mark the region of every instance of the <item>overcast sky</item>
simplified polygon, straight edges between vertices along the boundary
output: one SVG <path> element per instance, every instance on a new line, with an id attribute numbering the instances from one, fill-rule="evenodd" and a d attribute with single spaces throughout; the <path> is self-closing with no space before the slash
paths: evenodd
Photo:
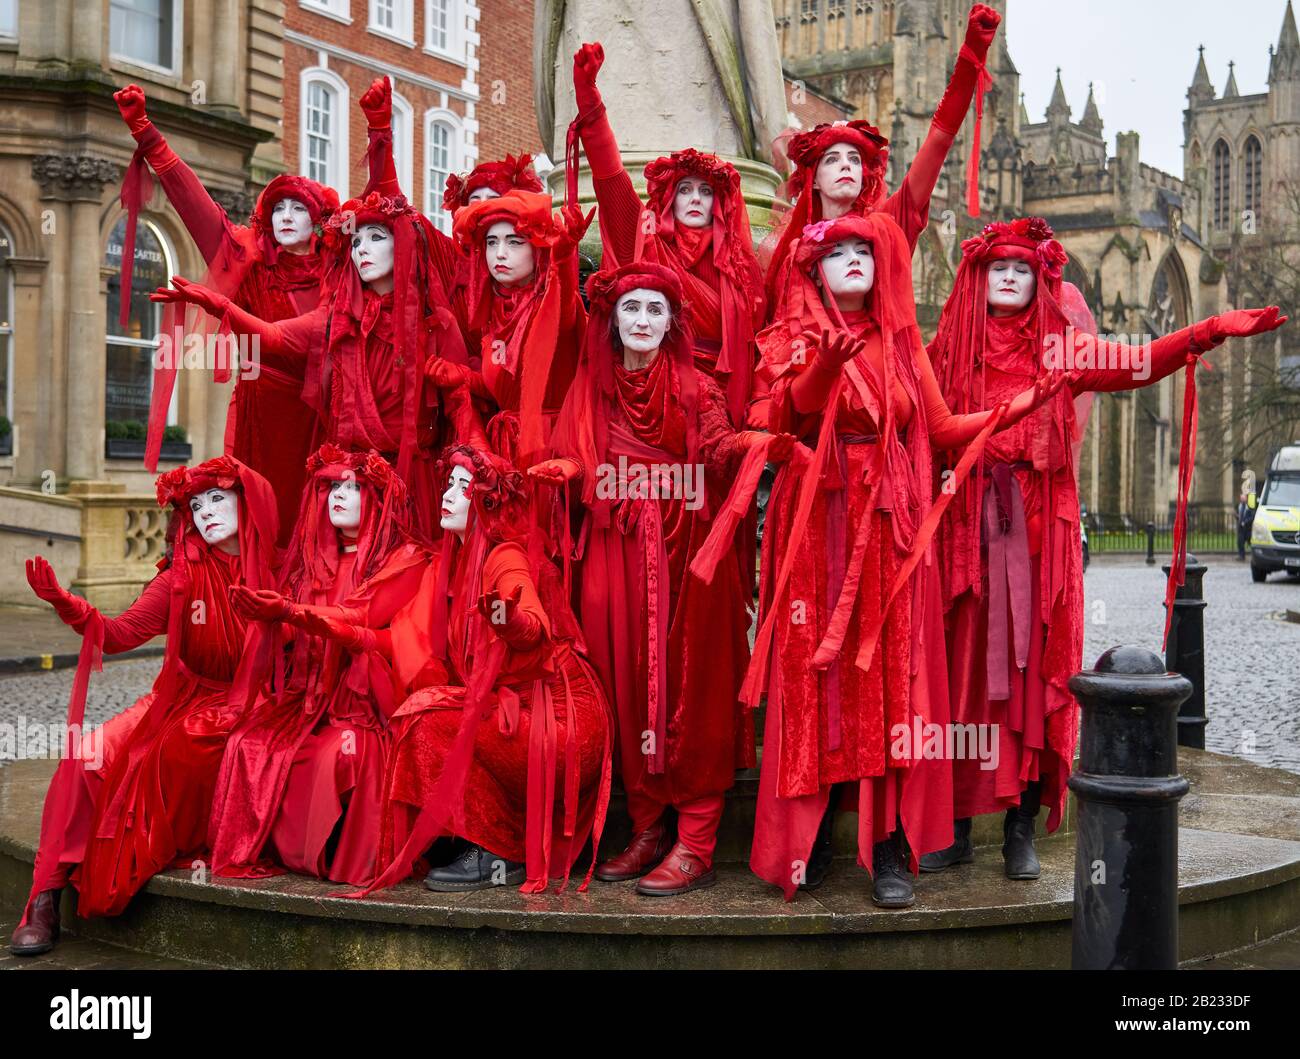
<path id="1" fill-rule="evenodd" d="M 1081 119 L 1090 81 L 1095 82 L 1105 136 L 1113 155 L 1118 131 L 1140 132 L 1142 161 L 1180 177 L 1183 173 L 1183 112 L 1197 60 L 1197 46 L 1203 43 L 1208 71 L 1218 96 L 1227 84 L 1229 60 L 1235 60 L 1237 85 L 1242 96 L 1267 91 L 1268 48 L 1278 41 L 1287 0 L 1069 0 L 1008 0 L 1008 47 L 1018 69 L 1031 121 L 1043 121 L 1059 65 L 1073 121 Z"/>

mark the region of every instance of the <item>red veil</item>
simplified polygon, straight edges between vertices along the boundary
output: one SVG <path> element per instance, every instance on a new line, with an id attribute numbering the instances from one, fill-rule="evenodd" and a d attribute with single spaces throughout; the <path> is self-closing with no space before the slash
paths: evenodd
<path id="1" fill-rule="evenodd" d="M 536 194 L 543 194 L 544 188 L 534 169 L 530 153 L 523 153 L 518 158 L 508 154 L 504 160 L 479 163 L 468 175 L 453 174 L 448 177 L 442 201 L 443 210 L 454 217 L 460 210 L 468 205 L 470 195 L 481 188 L 490 188 L 500 197 L 515 189 Z"/>

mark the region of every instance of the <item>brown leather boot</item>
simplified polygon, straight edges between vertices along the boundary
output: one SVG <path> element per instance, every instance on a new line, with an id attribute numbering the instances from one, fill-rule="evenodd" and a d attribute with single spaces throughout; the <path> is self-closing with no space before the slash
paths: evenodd
<path id="1" fill-rule="evenodd" d="M 600 863 L 595 870 L 595 877 L 603 881 L 625 881 L 643 876 L 663 860 L 671 847 L 671 835 L 665 822 L 661 819 L 655 824 L 634 836 L 625 850 L 614 857 Z"/>
<path id="2" fill-rule="evenodd" d="M 15 930 L 11 938 L 10 953 L 16 956 L 34 956 L 50 952 L 60 937 L 60 908 L 61 888 L 42 891 L 30 904 L 26 910 L 24 925 Z"/>
<path id="3" fill-rule="evenodd" d="M 679 841 L 657 867 L 638 882 L 635 892 L 648 896 L 674 896 L 713 886 L 716 882 L 716 872 Z"/>

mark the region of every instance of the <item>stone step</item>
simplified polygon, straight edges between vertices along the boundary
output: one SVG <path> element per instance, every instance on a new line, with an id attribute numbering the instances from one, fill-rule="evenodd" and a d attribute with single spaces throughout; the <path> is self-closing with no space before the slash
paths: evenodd
<path id="1" fill-rule="evenodd" d="M 1043 877 L 1027 884 L 1005 880 L 996 849 L 981 849 L 974 864 L 919 879 L 916 904 L 907 910 L 879 910 L 870 903 L 870 880 L 849 858 L 840 859 L 823 888 L 788 903 L 740 864 L 722 864 L 716 887 L 670 900 L 639 897 L 631 884 L 592 884 L 591 892 L 524 896 L 512 887 L 458 895 L 432 894 L 413 881 L 362 901 L 344 900 L 335 885 L 293 875 L 261 880 L 195 881 L 187 871 L 158 875 L 121 918 L 74 922 L 68 897 L 64 914 L 78 936 L 153 956 L 226 967 L 345 968 L 657 968 L 1066 967 L 1069 963 L 1074 857 L 1073 839 L 1059 836 L 1040 842 Z M 1180 838 L 1180 957 L 1185 962 L 1204 961 L 1300 929 L 1300 777 L 1203 752 L 1181 751 L 1180 768 L 1193 785 L 1183 804 Z M 49 763 L 31 762 L 0 769 L 0 899 L 16 910 L 26 895 Z"/>

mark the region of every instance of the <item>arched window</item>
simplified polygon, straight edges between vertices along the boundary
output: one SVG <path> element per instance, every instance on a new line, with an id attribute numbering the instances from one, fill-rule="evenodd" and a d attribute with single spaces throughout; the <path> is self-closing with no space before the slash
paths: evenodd
<path id="1" fill-rule="evenodd" d="M 1232 205 L 1231 200 L 1231 153 L 1226 141 L 1220 140 L 1214 145 L 1212 163 L 1213 212 L 1213 224 L 1216 229 L 1226 230 L 1231 228 Z"/>
<path id="2" fill-rule="evenodd" d="M 1149 320 L 1153 333 L 1157 337 L 1172 333 L 1191 324 L 1189 288 L 1185 270 L 1178 255 L 1172 249 L 1161 263 L 1154 277 L 1148 311 Z"/>
<path id="3" fill-rule="evenodd" d="M 410 199 L 414 194 L 413 177 L 413 109 L 410 103 L 395 92 L 392 96 L 392 107 L 391 124 L 393 136 L 394 166 L 404 194 Z"/>
<path id="4" fill-rule="evenodd" d="M 114 430 L 114 424 L 146 424 L 149 413 L 154 349 L 161 325 L 161 305 L 150 301 L 149 294 L 158 287 L 168 285 L 175 272 L 175 259 L 169 243 L 156 225 L 141 217 L 137 225 L 128 323 L 124 329 L 120 322 L 120 279 L 126 220 L 124 216 L 116 224 L 109 238 L 104 258 L 104 267 L 111 271 L 107 294 L 105 423 L 107 430 Z M 168 423 L 176 422 L 176 394 L 174 390 Z M 116 436 L 130 437 L 137 428 L 132 426 Z"/>
<path id="5" fill-rule="evenodd" d="M 346 182 L 348 150 L 348 91 L 346 83 L 330 71 L 316 68 L 304 70 L 301 77 L 299 171 L 307 177 L 335 188 L 343 200 L 349 196 Z"/>
<path id="6" fill-rule="evenodd" d="M 1253 135 L 1247 139 L 1243 153 L 1243 209 L 1252 212 L 1257 217 L 1262 205 L 1262 147 L 1257 137 Z"/>
<path id="7" fill-rule="evenodd" d="M 450 111 L 434 110 L 427 113 L 425 119 L 425 164 L 426 214 L 435 226 L 449 234 L 451 230 L 451 214 L 443 210 L 442 200 L 449 176 L 460 167 L 460 139 L 461 127 L 459 117 Z"/>

